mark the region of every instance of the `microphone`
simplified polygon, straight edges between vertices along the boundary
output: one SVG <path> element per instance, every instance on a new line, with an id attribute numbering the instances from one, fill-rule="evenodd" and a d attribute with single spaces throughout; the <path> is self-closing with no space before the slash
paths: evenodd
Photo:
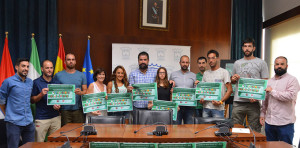
<path id="1" fill-rule="evenodd" d="M 168 133 L 167 127 L 165 123 L 161 122 L 157 122 L 152 124 L 139 128 L 141 129 L 139 129 L 134 131 L 134 135 L 135 134 L 141 130 L 147 127 L 151 127 L 151 126 L 159 124 L 163 124 L 165 126 L 157 126 L 155 131 L 147 133 L 149 134 L 152 135 L 150 134 L 158 136 L 167 135 Z"/>
<path id="2" fill-rule="evenodd" d="M 97 135 L 97 130 L 96 130 L 94 125 L 92 124 L 90 125 L 85 125 L 84 128 L 80 133 L 85 136 L 92 135 Z"/>
<path id="3" fill-rule="evenodd" d="M 67 135 L 59 135 L 61 136 L 54 137 L 54 139 L 59 137 L 64 136 L 66 137 L 68 141 L 63 144 L 60 148 L 71 148 L 69 139 Z"/>
<path id="4" fill-rule="evenodd" d="M 254 145 L 251 141 L 250 144 L 249 148 L 256 148 L 255 143 L 256 145 L 256 141 L 255 134 L 252 129 L 250 125 L 249 126 L 245 126 L 246 128 L 250 127 L 249 128 L 251 131 L 253 135 L 254 139 Z"/>

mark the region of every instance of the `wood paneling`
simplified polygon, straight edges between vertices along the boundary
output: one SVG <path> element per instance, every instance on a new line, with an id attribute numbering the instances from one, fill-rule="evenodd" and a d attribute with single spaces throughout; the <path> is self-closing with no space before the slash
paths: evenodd
<path id="1" fill-rule="evenodd" d="M 111 43 L 126 43 L 149 44 L 182 45 L 192 46 L 191 51 L 191 71 L 198 73 L 196 59 L 200 56 L 206 56 L 207 51 L 211 49 L 217 49 L 220 53 L 221 59 L 230 59 L 230 40 L 231 18 L 231 0 L 170 0 L 170 22 L 169 31 L 159 31 L 139 29 L 139 14 L 140 0 L 58 0 L 58 32 L 63 34 L 63 40 L 66 53 L 71 52 L 76 55 L 77 63 L 76 68 L 81 71 L 87 44 L 87 36 L 91 35 L 91 57 L 94 69 L 97 67 L 103 67 L 109 76 L 111 73 L 112 48 Z"/>

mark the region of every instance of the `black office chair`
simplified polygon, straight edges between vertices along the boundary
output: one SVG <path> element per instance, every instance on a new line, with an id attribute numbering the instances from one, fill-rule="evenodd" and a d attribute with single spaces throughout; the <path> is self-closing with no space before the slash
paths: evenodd
<path id="1" fill-rule="evenodd" d="M 235 126 L 234 125 L 233 120 L 231 119 L 220 117 L 194 117 L 194 124 L 213 124 L 222 123 L 226 123 L 231 127 Z"/>
<path id="2" fill-rule="evenodd" d="M 88 123 L 101 124 L 125 124 L 125 116 L 89 116 L 88 121 Z"/>
<path id="3" fill-rule="evenodd" d="M 134 113 L 133 119 L 133 123 L 136 124 L 153 124 L 159 122 L 161 122 L 168 125 L 171 125 L 173 121 L 172 120 L 172 110 L 136 110 Z"/>

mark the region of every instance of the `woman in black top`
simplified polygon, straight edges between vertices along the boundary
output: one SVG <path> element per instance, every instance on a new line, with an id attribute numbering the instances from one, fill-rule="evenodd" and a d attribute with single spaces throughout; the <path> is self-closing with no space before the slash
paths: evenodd
<path id="1" fill-rule="evenodd" d="M 170 84 L 168 80 L 168 76 L 166 68 L 162 67 L 160 67 L 157 71 L 156 79 L 157 85 L 158 89 L 157 87 L 158 95 L 158 100 L 171 101 L 172 91 L 172 84 Z M 151 101 L 149 101 L 148 108 L 151 109 L 153 105 L 153 102 Z"/>

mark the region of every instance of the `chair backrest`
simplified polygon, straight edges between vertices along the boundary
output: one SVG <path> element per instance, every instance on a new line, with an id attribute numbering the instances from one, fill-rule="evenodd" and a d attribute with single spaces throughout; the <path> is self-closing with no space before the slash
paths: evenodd
<path id="1" fill-rule="evenodd" d="M 89 116 L 88 121 L 88 123 L 101 124 L 125 124 L 125 116 Z"/>
<path id="2" fill-rule="evenodd" d="M 163 122 L 163 123 L 168 125 L 172 124 L 172 110 L 137 110 L 135 111 L 134 112 L 133 123 L 136 124 L 153 124 L 159 122 Z"/>
<path id="3" fill-rule="evenodd" d="M 231 126 L 229 127 L 233 127 L 233 120 L 231 119 L 220 117 L 194 117 L 194 124 L 210 124 L 225 123 L 229 123 L 227 124 Z"/>

